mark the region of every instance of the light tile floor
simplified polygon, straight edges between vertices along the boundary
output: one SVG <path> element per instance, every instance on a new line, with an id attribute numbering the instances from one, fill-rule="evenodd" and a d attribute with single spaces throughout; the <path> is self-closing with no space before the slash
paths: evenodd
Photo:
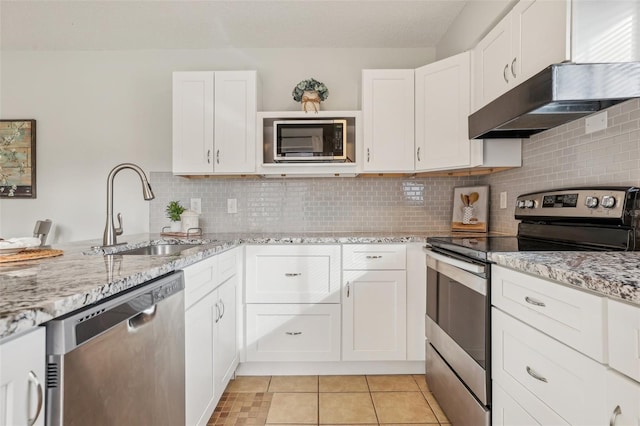
<path id="1" fill-rule="evenodd" d="M 207 425 L 381 425 L 399 425 L 403 424 L 420 425 L 449 425 L 449 421 L 431 393 L 423 375 L 369 375 L 359 376 L 241 376 L 231 381 Z"/>

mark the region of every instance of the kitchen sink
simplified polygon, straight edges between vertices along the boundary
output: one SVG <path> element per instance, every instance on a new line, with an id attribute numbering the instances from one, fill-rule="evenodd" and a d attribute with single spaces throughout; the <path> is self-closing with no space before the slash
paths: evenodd
<path id="1" fill-rule="evenodd" d="M 156 245 L 152 245 L 121 251 L 114 254 L 120 255 L 178 255 L 183 251 L 192 248 L 202 246 L 201 244 L 160 244 Z"/>

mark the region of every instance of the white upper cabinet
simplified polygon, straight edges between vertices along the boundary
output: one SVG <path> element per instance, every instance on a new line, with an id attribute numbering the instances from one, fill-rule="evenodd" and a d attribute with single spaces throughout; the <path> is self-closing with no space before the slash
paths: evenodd
<path id="1" fill-rule="evenodd" d="M 474 110 L 478 109 L 545 68 L 550 64 L 563 62 L 570 59 L 570 0 L 520 0 L 506 17 L 495 26 L 478 44 L 474 50 L 473 66 L 474 82 Z"/>
<path id="2" fill-rule="evenodd" d="M 209 72 L 173 72 L 173 173 L 190 175 L 255 173 L 256 114 L 257 110 L 257 77 L 255 71 L 225 71 Z"/>
<path id="3" fill-rule="evenodd" d="M 470 106 L 470 52 L 465 52 L 461 54 L 415 69 L 415 142 L 416 148 L 415 167 L 416 171 L 423 171 L 447 169 L 459 167 L 469 167 L 471 163 L 470 143 L 483 143 L 479 141 L 470 141 L 468 135 L 468 118 Z"/>
<path id="4" fill-rule="evenodd" d="M 364 139 L 362 172 L 414 172 L 414 69 L 399 69 L 397 70 L 362 70 L 362 86 L 363 133 Z"/>

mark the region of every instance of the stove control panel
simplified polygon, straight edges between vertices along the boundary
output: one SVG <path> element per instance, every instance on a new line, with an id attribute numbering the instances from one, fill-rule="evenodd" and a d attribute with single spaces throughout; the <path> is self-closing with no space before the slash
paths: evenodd
<path id="1" fill-rule="evenodd" d="M 521 195 L 516 199 L 515 214 L 516 219 L 539 218 L 592 219 L 620 219 L 629 214 L 629 210 L 634 208 L 625 206 L 634 202 L 627 203 L 627 200 L 636 200 L 639 188 L 614 187 L 616 188 L 580 188 L 541 192 Z"/>

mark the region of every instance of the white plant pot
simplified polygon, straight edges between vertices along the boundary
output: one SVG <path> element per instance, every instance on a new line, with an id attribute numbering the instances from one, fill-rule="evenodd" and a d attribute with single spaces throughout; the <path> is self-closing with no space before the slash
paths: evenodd
<path id="1" fill-rule="evenodd" d="M 170 228 L 171 232 L 181 232 L 181 226 L 182 228 L 181 221 L 171 221 L 170 224 Z"/>

